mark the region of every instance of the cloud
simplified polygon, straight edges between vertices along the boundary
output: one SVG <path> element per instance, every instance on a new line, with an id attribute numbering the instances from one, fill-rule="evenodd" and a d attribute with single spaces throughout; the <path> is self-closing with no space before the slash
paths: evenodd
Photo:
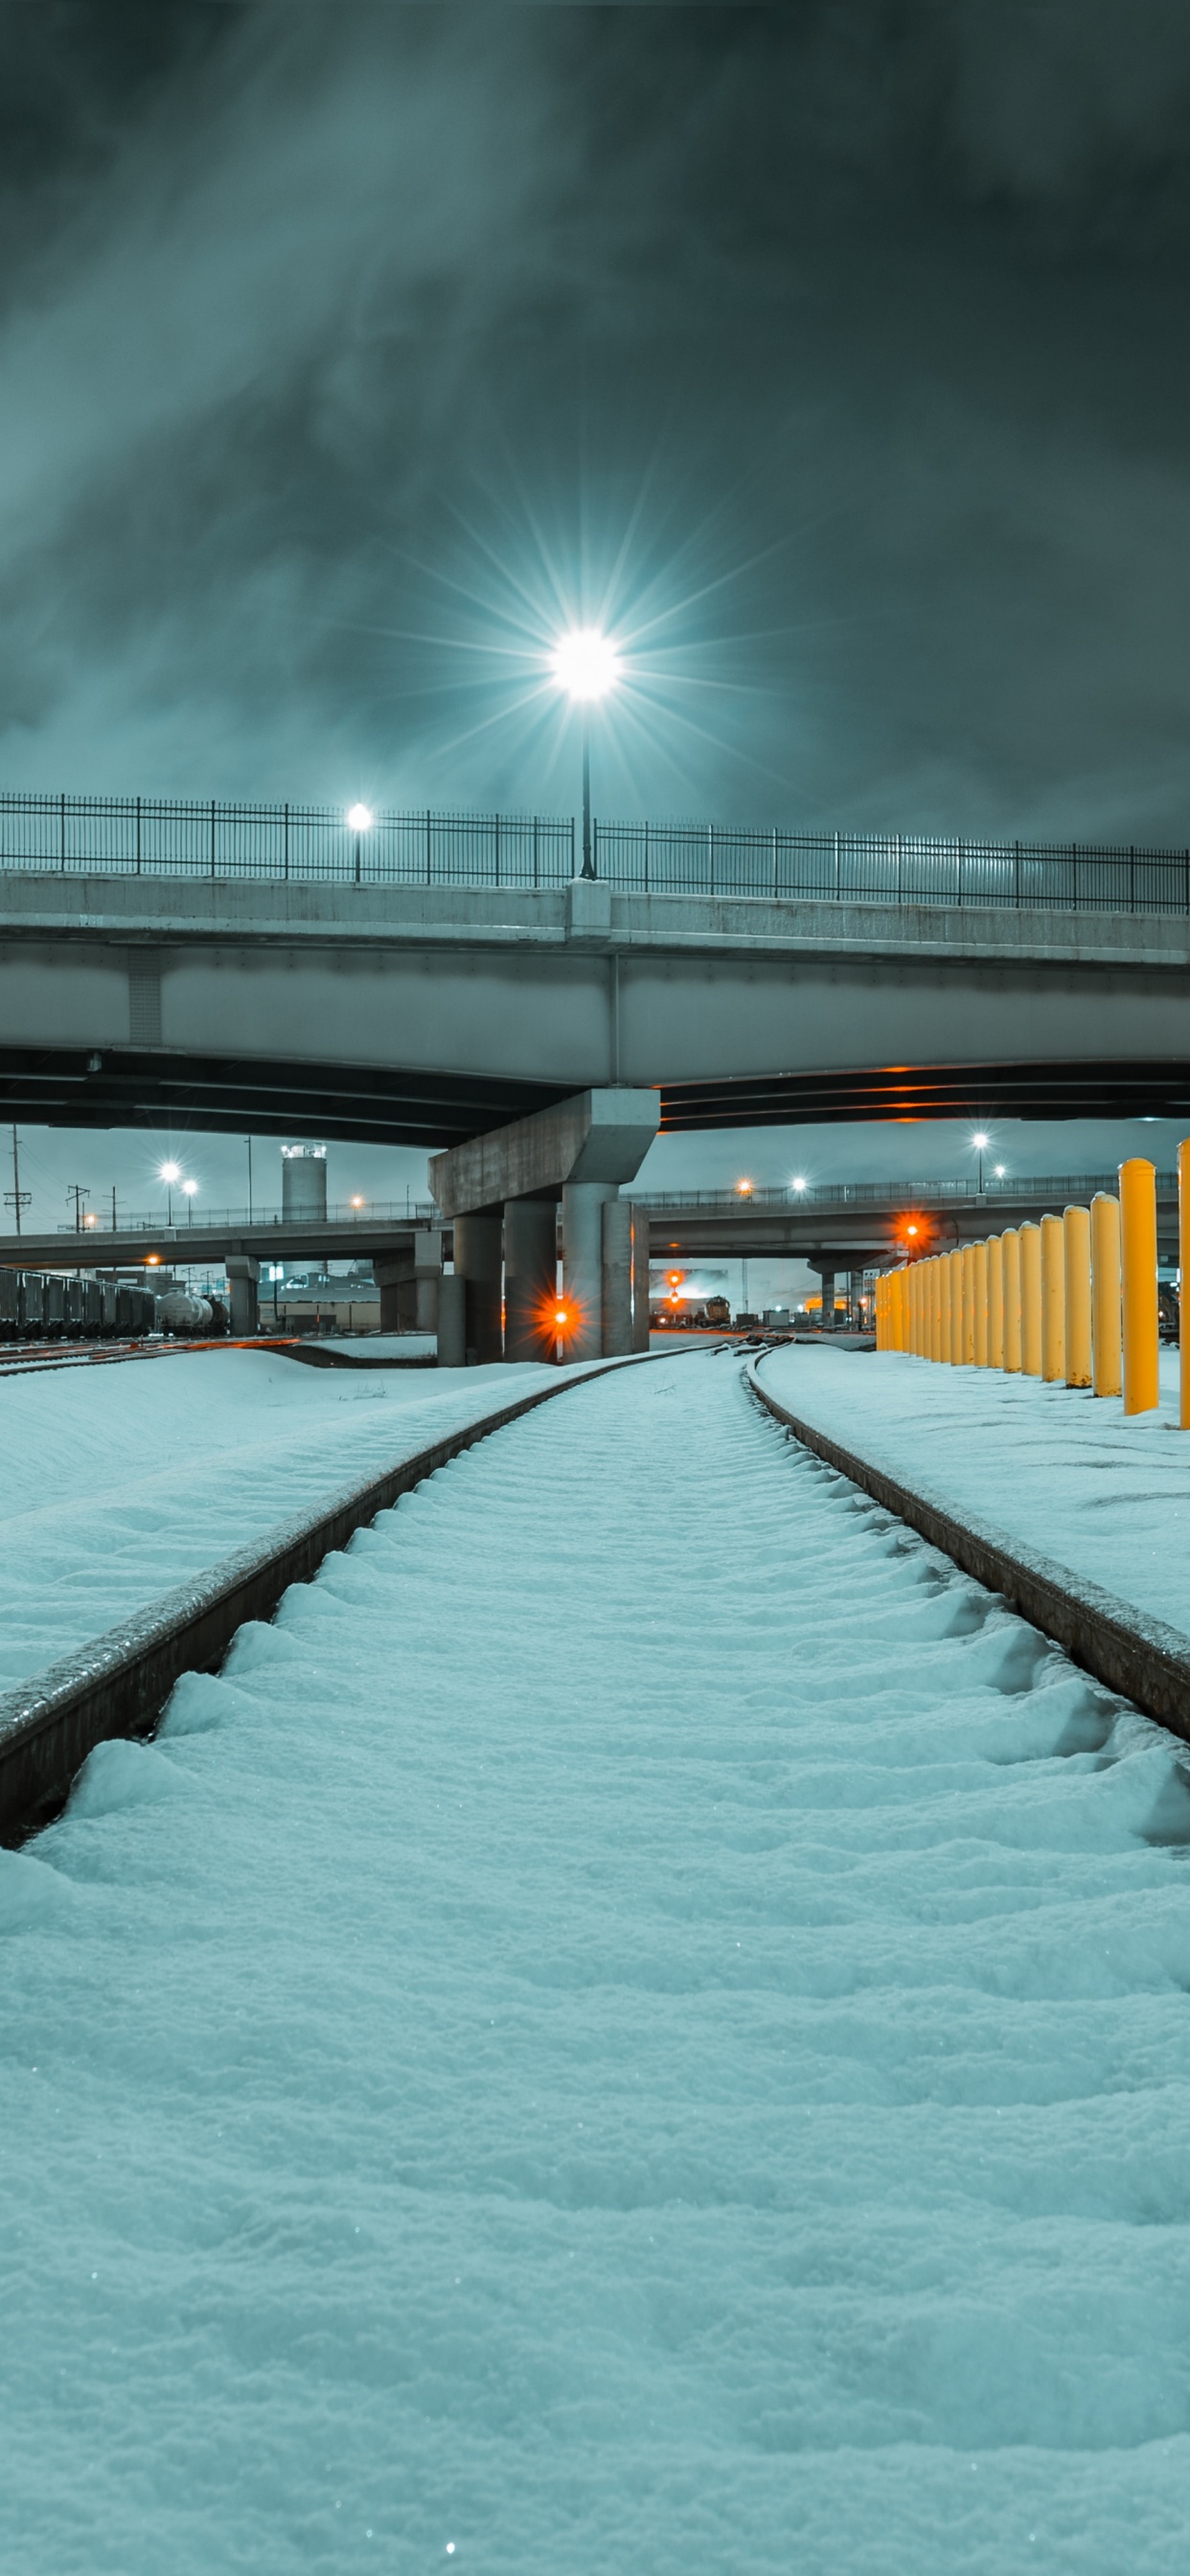
<path id="1" fill-rule="evenodd" d="M 0 214 L 7 301 L 0 331 L 0 671 L 11 782 L 463 804 L 570 802 L 572 746 L 534 690 L 534 639 L 593 595 L 640 634 L 641 688 L 599 747 L 602 801 L 644 811 L 1184 837 L 1190 775 L 1182 714 L 1189 677 L 1178 576 L 1187 512 L 1179 255 L 1185 244 L 1190 23 L 1160 0 L 1058 7 L 825 0 L 797 9 L 174 9 L 145 13 L 82 13 L 5 11 L 12 185 Z"/>

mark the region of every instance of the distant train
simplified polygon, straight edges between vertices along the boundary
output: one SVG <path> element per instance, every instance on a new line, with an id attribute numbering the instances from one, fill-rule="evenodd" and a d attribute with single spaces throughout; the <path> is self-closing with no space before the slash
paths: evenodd
<path id="1" fill-rule="evenodd" d="M 137 1339 L 162 1330 L 192 1338 L 227 1332 L 229 1322 L 223 1302 L 176 1290 L 159 1299 L 150 1290 L 96 1279 L 92 1276 L 66 1278 L 38 1271 L 21 1272 L 0 1267 L 0 1343 Z"/>

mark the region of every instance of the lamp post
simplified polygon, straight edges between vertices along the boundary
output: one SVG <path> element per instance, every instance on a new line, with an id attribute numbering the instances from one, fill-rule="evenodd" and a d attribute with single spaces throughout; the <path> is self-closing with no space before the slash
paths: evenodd
<path id="1" fill-rule="evenodd" d="M 590 775 L 590 706 L 613 690 L 619 676 L 619 655 L 613 642 L 596 627 L 571 630 L 559 639 L 552 653 L 552 671 L 557 684 L 582 711 L 582 877 L 590 879 L 596 875 L 592 846 Z"/>
<path id="2" fill-rule="evenodd" d="M 188 1223 L 192 1226 L 193 1218 L 193 1200 L 198 1191 L 199 1186 L 196 1180 L 188 1179 L 181 1184 L 188 1203 Z"/>
<path id="3" fill-rule="evenodd" d="M 167 1223 L 172 1229 L 172 1188 L 180 1181 L 181 1175 L 180 1166 L 173 1160 L 163 1163 L 159 1170 L 159 1178 L 167 1185 Z"/>
<path id="4" fill-rule="evenodd" d="M 983 1196 L 983 1157 L 990 1140 L 986 1132 L 978 1131 L 972 1135 L 971 1144 L 978 1156 L 978 1195 Z"/>
<path id="5" fill-rule="evenodd" d="M 361 882 L 361 837 L 373 827 L 374 818 L 370 808 L 358 801 L 347 812 L 346 821 L 354 840 L 354 880 L 357 885 Z"/>

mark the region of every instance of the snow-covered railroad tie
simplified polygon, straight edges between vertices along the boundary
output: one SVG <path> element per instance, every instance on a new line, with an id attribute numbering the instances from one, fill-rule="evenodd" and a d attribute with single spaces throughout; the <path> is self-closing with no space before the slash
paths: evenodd
<path id="1" fill-rule="evenodd" d="M 1170 1738 L 1098 1689 L 998 1602 L 763 1420 L 733 1364 L 699 1358 L 611 1375 L 495 1435 L 409 1496 L 238 1640 L 224 1675 L 183 1681 L 155 1746 L 100 1746 L 59 1824 L 0 1867 L 4 1943 L 5 2557 L 26 2576 L 460 2567 L 499 2576 L 647 2569 L 649 2576 L 953 2576 L 958 2567 L 1165 2576 L 1179 2566 L 1190 2472 L 1185 2155 L 1190 2069 L 1187 1799 Z"/>

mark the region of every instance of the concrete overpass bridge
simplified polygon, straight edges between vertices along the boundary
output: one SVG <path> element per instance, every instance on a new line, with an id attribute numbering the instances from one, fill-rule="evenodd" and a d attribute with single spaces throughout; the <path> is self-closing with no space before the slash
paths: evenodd
<path id="1" fill-rule="evenodd" d="M 665 1131 L 841 1119 L 1152 1114 L 1190 1117 L 1190 853 L 1034 849 L 956 842 L 598 826 L 596 879 L 573 877 L 567 825 L 522 818 L 385 817 L 366 837 L 306 809 L 0 796 L 0 1116 L 39 1123 L 292 1133 L 446 1147 L 595 1088 L 657 1089 Z"/>
<path id="2" fill-rule="evenodd" d="M 257 1278 L 268 1262 L 370 1260 L 380 1285 L 382 1328 L 436 1329 L 443 1267 L 468 1260 L 463 1234 L 471 1217 L 471 1248 L 486 1242 L 490 1305 L 504 1294 L 510 1204 L 522 1212 L 512 1220 L 514 1244 L 530 1229 L 523 1256 L 541 1272 L 532 1293 L 542 1306 L 553 1296 L 558 1258 L 566 1255 L 566 1189 L 560 1160 L 546 1171 L 510 1166 L 504 1137 L 488 1147 L 495 1169 L 462 1187 L 456 1157 L 441 1157 L 457 1198 L 476 1202 L 452 1221 L 433 1200 L 396 1208 L 346 1205 L 321 1220 L 285 1218 L 277 1211 L 225 1210 L 176 1226 L 151 1215 L 125 1221 L 116 1231 L 88 1222 L 83 1229 L 0 1237 L 0 1267 L 55 1270 L 226 1265 L 239 1329 L 255 1330 Z M 638 1237 L 639 1296 L 648 1302 L 647 1261 L 694 1263 L 730 1257 L 799 1258 L 821 1273 L 828 1297 L 833 1279 L 995 1233 L 1117 1187 L 1116 1174 L 1036 1175 L 987 1183 L 952 1181 L 828 1184 L 812 1190 L 759 1189 L 625 1195 L 621 1184 L 598 1184 L 597 1205 L 617 1200 L 629 1235 Z M 1158 1240 L 1162 1260 L 1177 1261 L 1178 1178 L 1158 1174 Z M 648 1117 L 629 1143 L 627 1159 L 648 1147 Z M 571 1182 L 571 1264 L 574 1268 L 575 1188 Z M 591 1267 L 602 1260 L 602 1242 L 587 1255 Z M 494 1320 L 489 1310 L 486 1327 L 491 1355 Z"/>

